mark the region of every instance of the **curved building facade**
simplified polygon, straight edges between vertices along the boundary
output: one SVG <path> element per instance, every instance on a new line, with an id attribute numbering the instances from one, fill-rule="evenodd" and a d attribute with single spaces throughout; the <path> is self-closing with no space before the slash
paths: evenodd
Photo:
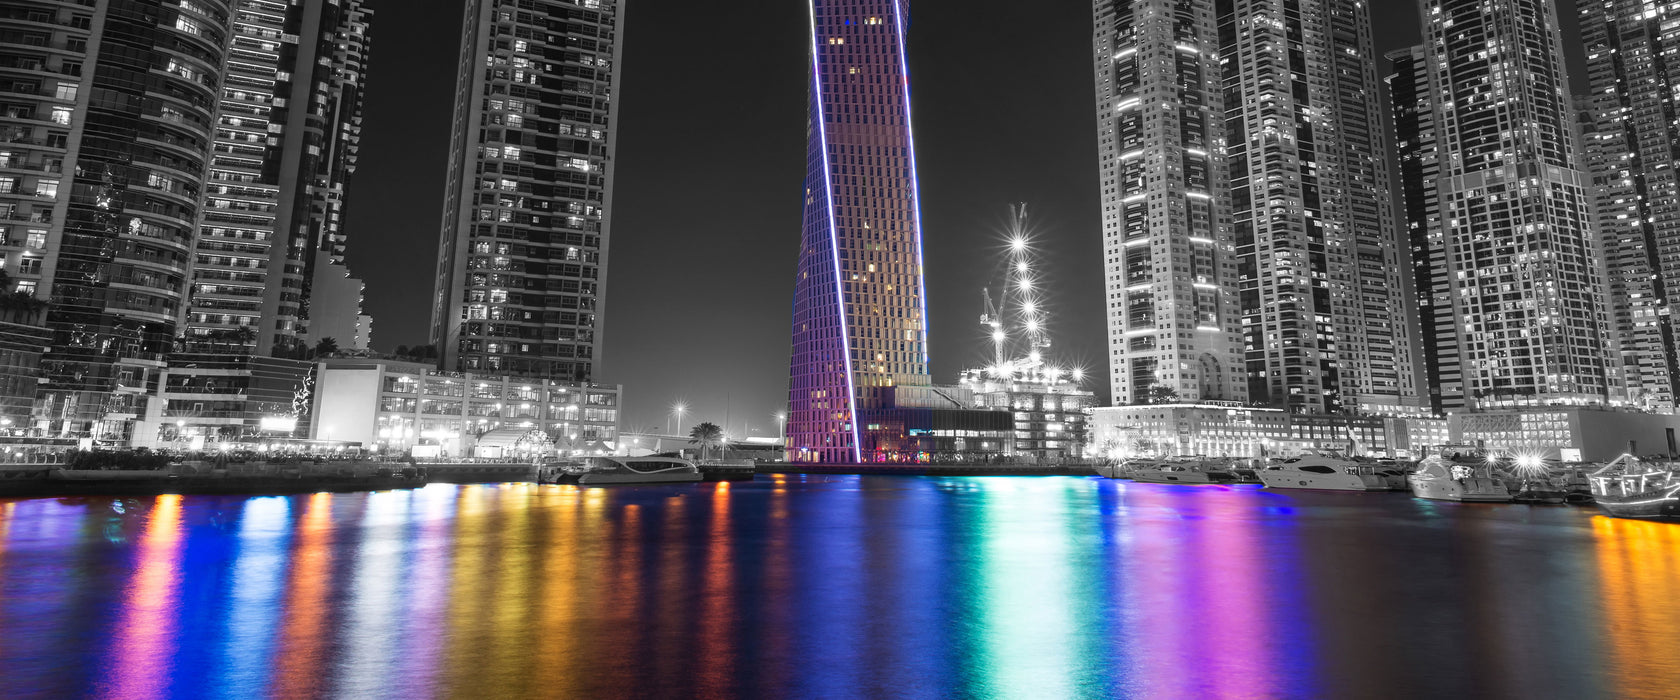
<path id="1" fill-rule="evenodd" d="M 905 43 L 908 3 L 895 0 L 815 0 L 810 4 L 811 38 L 807 165 L 801 246 L 795 286 L 786 444 L 790 460 L 831 463 L 864 461 L 862 437 L 870 411 L 889 408 L 895 387 L 929 385 L 923 264 Z"/>
<path id="2" fill-rule="evenodd" d="M 6 41 L 11 88 L 30 87 L 37 105 L 7 109 L 2 128 L 10 149 L 5 160 L 42 168 L 28 177 L 11 179 L 13 189 L 22 183 L 33 197 L 26 208 L 11 206 L 7 218 L 24 215 L 23 240 L 42 244 L 40 263 L 18 263 L 29 272 L 13 288 L 50 301 L 51 350 L 44 356 L 36 426 L 49 433 L 124 440 L 131 420 L 144 412 L 144 395 L 173 345 L 183 312 L 195 226 L 199 217 L 230 24 L 231 4 L 222 0 L 70 2 L 37 1 L 8 4 L 0 20 L 20 41 Z"/>

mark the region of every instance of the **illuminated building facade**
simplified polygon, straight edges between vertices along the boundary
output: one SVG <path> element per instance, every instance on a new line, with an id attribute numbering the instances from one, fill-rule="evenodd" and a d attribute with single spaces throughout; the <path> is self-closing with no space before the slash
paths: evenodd
<path id="1" fill-rule="evenodd" d="M 0 63 L 3 110 L 0 114 L 0 224 L 11 291 L 51 303 L 45 323 L 52 333 L 51 350 L 44 355 L 33 429 L 43 434 L 126 442 L 173 345 L 187 298 L 192 248 L 200 210 L 234 3 L 225 0 L 96 2 L 20 1 L 0 9 L 6 56 Z"/>
<path id="2" fill-rule="evenodd" d="M 614 451 L 618 446 L 622 387 L 493 374 L 446 372 L 428 364 L 371 358 L 329 358 L 318 363 L 313 395 L 312 439 L 359 442 L 367 449 L 388 453 L 407 453 L 420 445 L 426 453 L 442 456 L 470 456 L 478 439 L 488 433 L 513 429 L 543 431 L 562 452 Z"/>
<path id="3" fill-rule="evenodd" d="M 1299 413 L 1416 413 L 1420 410 L 1401 241 L 1390 197 L 1394 184 L 1386 152 L 1369 11 L 1362 0 L 1225 0 L 1218 3 L 1221 60 L 1224 70 L 1226 148 L 1249 402 Z M 1200 47 L 1174 45 L 1181 57 Z"/>
<path id="4" fill-rule="evenodd" d="M 1553 3 L 1549 0 L 1426 0 L 1422 6 L 1426 40 L 1421 50 L 1429 75 L 1437 172 L 1435 196 L 1440 234 L 1455 322 L 1457 361 L 1464 381 L 1457 387 L 1442 386 L 1442 406 L 1472 410 L 1560 404 L 1603 404 L 1612 400 L 1611 343 L 1605 311 L 1602 265 L 1592 212 L 1590 178 L 1579 168 L 1573 111 L 1566 95 L 1567 80 Z"/>
<path id="5" fill-rule="evenodd" d="M 1612 328 L 1619 339 L 1620 369 L 1631 407 L 1672 413 L 1680 390 L 1680 347 L 1677 342 L 1669 290 L 1680 289 L 1680 176 L 1674 165 L 1680 158 L 1680 119 L 1674 95 L 1680 88 L 1680 67 L 1674 56 L 1680 49 L 1680 1 L 1582 0 L 1576 6 L 1586 54 L 1589 94 L 1583 98 L 1584 140 L 1597 193 L 1598 222 L 1606 265 Z"/>
<path id="6" fill-rule="evenodd" d="M 1390 73 L 1386 78 L 1392 103 L 1407 245 L 1410 251 L 1412 291 L 1416 307 L 1418 363 L 1428 379 L 1426 401 L 1430 413 L 1439 416 L 1463 408 L 1463 377 L 1459 362 L 1458 339 L 1444 230 L 1440 225 L 1437 184 L 1440 169 L 1435 130 L 1435 94 L 1431 86 L 1426 55 L 1421 45 L 1388 53 Z"/>
<path id="7" fill-rule="evenodd" d="M 1110 379 L 1114 404 L 1131 404 L 1166 398 L 1187 401 L 1247 401 L 1237 297 L 1237 256 L 1231 226 L 1225 146 L 1225 112 L 1214 0 L 1096 0 L 1093 5 L 1095 78 Z"/>
<path id="8" fill-rule="evenodd" d="M 1006 445 L 1005 454 L 1012 457 L 1024 457 L 1039 461 L 1081 457 L 1087 442 L 1087 424 L 1089 412 L 1097 405 L 1094 393 L 1080 388 L 1081 378 L 1071 373 L 1047 367 L 1019 372 L 1000 377 L 985 369 L 965 370 L 959 379 L 959 385 L 971 397 L 971 405 L 975 408 L 1009 413 L 1013 420 L 1013 434 Z"/>
<path id="9" fill-rule="evenodd" d="M 617 27 L 622 6 L 617 0 L 470 0 L 465 9 L 431 330 L 444 369 L 504 373 L 585 381 L 598 370 L 602 289 L 606 281 L 620 44 Z"/>
<path id="10" fill-rule="evenodd" d="M 1251 458 L 1275 458 L 1295 455 L 1307 450 L 1328 450 L 1373 457 L 1422 458 L 1430 448 L 1448 441 L 1448 420 L 1430 417 L 1412 417 L 1311 414 L 1293 413 L 1279 409 L 1200 403 L 1102 407 L 1092 410 L 1088 455 L 1112 460 L 1197 455 L 1209 457 Z"/>
<path id="11" fill-rule="evenodd" d="M 812 2 L 808 139 L 802 242 L 796 275 L 786 441 L 790 460 L 830 463 L 864 462 L 862 430 L 870 412 L 891 409 L 895 387 L 929 385 L 920 227 L 905 42 L 908 4 L 895 0 L 817 0 Z"/>
<path id="12" fill-rule="evenodd" d="M 309 309 L 316 276 L 333 268 L 342 276 L 344 191 L 354 169 L 360 133 L 361 95 L 370 14 L 359 0 L 313 0 L 299 4 L 276 0 L 243 0 L 233 20 L 226 75 L 220 91 L 220 113 L 209 164 L 208 189 L 193 262 L 192 296 L 185 320 L 184 340 L 192 347 L 226 346 L 231 340 L 259 355 L 301 357 L 310 341 Z"/>

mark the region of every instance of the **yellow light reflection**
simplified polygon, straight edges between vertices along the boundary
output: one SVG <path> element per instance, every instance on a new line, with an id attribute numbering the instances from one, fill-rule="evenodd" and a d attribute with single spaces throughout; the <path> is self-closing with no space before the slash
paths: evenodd
<path id="1" fill-rule="evenodd" d="M 547 529 L 549 535 L 544 545 L 543 587 L 542 600 L 538 601 L 541 629 L 538 635 L 538 658 L 535 665 L 540 689 L 558 689 L 566 679 L 574 678 L 583 670 L 578 666 L 583 654 L 577 643 L 579 636 L 574 632 L 577 610 L 578 517 L 582 491 L 573 485 L 561 485 L 559 493 L 547 495 L 552 511 Z"/>
<path id="2" fill-rule="evenodd" d="M 1680 525 L 1596 516 L 1592 529 L 1598 544 L 1598 564 L 1601 580 L 1602 619 L 1605 629 L 1612 677 L 1618 698 L 1680 698 L 1680 655 L 1674 639 L 1680 626 L 1680 548 Z"/>
<path id="3" fill-rule="evenodd" d="M 451 664 L 447 676 L 453 695 L 467 696 L 483 677 L 483 660 L 480 654 L 485 647 L 484 628 L 479 622 L 488 612 L 486 608 L 492 594 L 482 588 L 487 566 L 487 501 L 493 492 L 485 486 L 462 486 L 457 504 L 452 573 L 449 588 L 449 650 L 447 654 Z"/>
<path id="4" fill-rule="evenodd" d="M 533 595 L 531 571 L 536 541 L 530 525 L 532 511 L 528 504 L 532 485 L 520 484 L 500 489 L 496 492 L 498 504 L 495 510 L 499 522 L 493 529 L 493 544 L 487 547 L 498 555 L 492 571 L 493 579 L 481 582 L 479 593 L 489 592 L 492 607 L 490 657 L 484 667 L 494 678 L 503 679 L 501 686 L 513 697 L 533 695 L 536 689 L 524 685 L 532 679 L 529 670 L 536 663 L 530 656 L 531 611 L 537 603 Z"/>
<path id="5" fill-rule="evenodd" d="M 112 698 L 160 697 L 165 695 L 170 674 L 168 664 L 175 650 L 178 618 L 176 609 L 181 537 L 181 495 L 162 495 L 157 497 L 141 540 L 137 568 L 127 588 L 121 620 L 115 631 L 117 635 L 113 648 L 114 671 L 100 694 Z"/>

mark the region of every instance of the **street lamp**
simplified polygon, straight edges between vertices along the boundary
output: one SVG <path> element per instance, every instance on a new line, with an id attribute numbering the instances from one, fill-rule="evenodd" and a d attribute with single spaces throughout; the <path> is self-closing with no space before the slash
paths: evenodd
<path id="1" fill-rule="evenodd" d="M 675 428 L 669 431 L 669 434 L 676 435 L 680 429 L 683 415 L 687 410 L 686 404 L 677 401 L 672 407 L 672 414 L 674 418 Z"/>
<path id="2" fill-rule="evenodd" d="M 786 414 L 783 412 L 776 412 L 774 416 L 778 424 L 778 431 L 779 437 L 785 444 L 785 424 Z"/>

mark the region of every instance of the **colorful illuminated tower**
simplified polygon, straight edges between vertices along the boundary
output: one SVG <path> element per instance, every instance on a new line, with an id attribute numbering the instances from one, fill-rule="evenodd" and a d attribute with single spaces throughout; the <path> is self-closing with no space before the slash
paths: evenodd
<path id="1" fill-rule="evenodd" d="M 810 5 L 811 61 L 808 124 L 808 156 L 801 248 L 796 280 L 786 442 L 790 460 L 836 463 L 860 461 L 861 431 L 868 411 L 886 407 L 895 387 L 929 385 L 921 244 L 905 38 L 908 3 L 901 0 L 813 0 Z"/>

